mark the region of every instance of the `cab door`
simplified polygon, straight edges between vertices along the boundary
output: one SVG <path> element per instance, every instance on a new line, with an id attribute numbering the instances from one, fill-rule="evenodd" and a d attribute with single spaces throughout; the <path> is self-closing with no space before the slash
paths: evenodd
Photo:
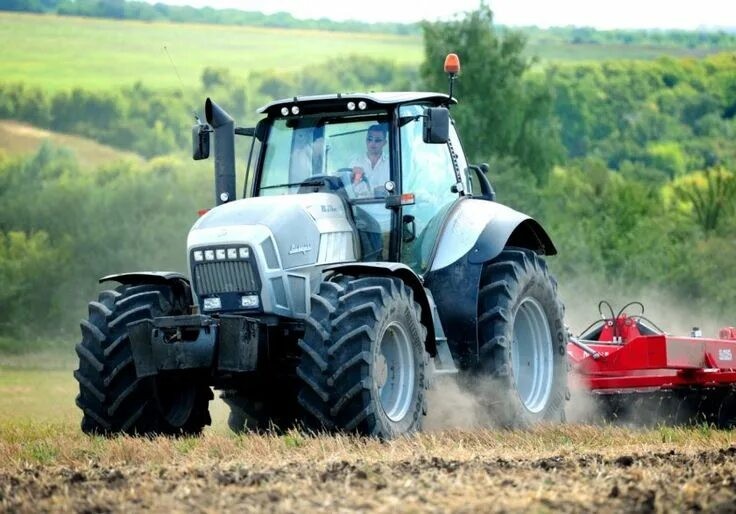
<path id="1" fill-rule="evenodd" d="M 466 169 L 467 164 L 453 126 L 450 127 L 450 142 L 443 144 L 430 144 L 423 141 L 423 117 L 426 105 L 404 105 L 399 108 L 400 126 L 401 172 L 401 185 L 402 193 L 413 193 L 415 204 L 402 207 L 401 220 L 401 262 L 408 265 L 421 275 L 428 269 L 433 248 L 448 212 L 467 187 Z M 456 169 L 460 172 L 462 186 L 457 188 Z"/>

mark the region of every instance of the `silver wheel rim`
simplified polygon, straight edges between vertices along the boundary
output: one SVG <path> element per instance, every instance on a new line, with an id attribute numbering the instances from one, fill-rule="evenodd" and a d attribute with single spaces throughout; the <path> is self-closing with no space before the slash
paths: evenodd
<path id="1" fill-rule="evenodd" d="M 519 396 L 525 408 L 533 413 L 539 413 L 546 406 L 552 389 L 553 373 L 553 347 L 551 334 L 546 314 L 540 304 L 534 298 L 525 298 L 521 303 L 515 316 L 513 328 L 514 340 L 512 346 L 512 368 Z"/>
<path id="2" fill-rule="evenodd" d="M 375 363 L 375 370 L 374 374 L 381 406 L 387 417 L 394 422 L 399 422 L 405 417 L 411 406 L 414 390 L 415 374 L 413 354 L 411 342 L 404 329 L 398 322 L 393 322 L 388 325 L 383 333 Z"/>

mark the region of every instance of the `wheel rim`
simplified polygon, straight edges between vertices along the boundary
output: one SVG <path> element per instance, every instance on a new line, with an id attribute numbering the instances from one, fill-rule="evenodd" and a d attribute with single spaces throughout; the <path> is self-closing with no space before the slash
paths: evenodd
<path id="1" fill-rule="evenodd" d="M 546 314 L 540 304 L 534 298 L 525 298 L 521 303 L 515 316 L 513 329 L 514 339 L 512 346 L 512 366 L 519 396 L 525 408 L 533 413 L 537 413 L 543 410 L 547 403 L 552 389 L 553 371 L 553 347 L 551 334 Z"/>
<path id="2" fill-rule="evenodd" d="M 415 374 L 411 341 L 403 327 L 398 322 L 392 322 L 386 328 L 382 336 L 375 364 L 375 379 L 378 389 L 381 407 L 390 420 L 396 422 L 400 421 L 405 417 L 411 406 L 414 392 Z"/>

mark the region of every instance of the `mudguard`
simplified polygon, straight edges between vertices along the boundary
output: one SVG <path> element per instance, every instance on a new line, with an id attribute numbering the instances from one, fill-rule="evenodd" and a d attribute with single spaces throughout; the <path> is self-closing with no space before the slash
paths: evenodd
<path id="1" fill-rule="evenodd" d="M 107 275 L 99 279 L 99 283 L 110 281 L 116 281 L 122 284 L 128 285 L 151 284 L 167 284 L 184 282 L 188 286 L 189 281 L 186 276 L 179 272 L 167 271 L 143 271 L 141 272 L 131 272 Z"/>
<path id="2" fill-rule="evenodd" d="M 131 272 L 108 275 L 99 279 L 99 283 L 110 281 L 116 281 L 124 285 L 134 286 L 145 284 L 153 284 L 166 285 L 170 286 L 176 297 L 183 301 L 185 306 L 191 306 L 193 302 L 191 286 L 188 278 L 181 273 L 172 271 L 143 271 L 139 272 Z"/>
<path id="3" fill-rule="evenodd" d="M 477 326 L 478 318 L 478 299 L 480 279 L 484 264 L 498 256 L 505 247 L 517 247 L 526 248 L 544 255 L 555 255 L 557 251 L 549 236 L 536 220 L 501 204 L 484 200 L 461 199 L 448 214 L 436 245 L 429 269 L 423 278 L 425 286 L 429 288 L 437 305 L 440 319 L 447 335 L 450 350 L 462 367 L 472 365 L 477 358 L 478 338 Z"/>
<path id="4" fill-rule="evenodd" d="M 488 262 L 497 256 L 505 246 L 523 247 L 544 255 L 553 255 L 557 253 L 555 246 L 541 225 L 534 219 L 499 203 L 473 199 L 461 199 L 449 213 L 439 239 L 431 264 L 430 271 L 435 271 L 448 266 L 467 254 L 471 262 L 476 263 Z"/>
<path id="5" fill-rule="evenodd" d="M 337 271 L 349 275 L 394 276 L 400 279 L 412 289 L 415 301 L 422 307 L 421 321 L 427 330 L 427 339 L 424 344 L 427 351 L 433 358 L 437 353 L 434 324 L 432 316 L 432 309 L 421 279 L 411 268 L 402 263 L 388 262 L 358 262 L 327 266 L 323 271 Z"/>

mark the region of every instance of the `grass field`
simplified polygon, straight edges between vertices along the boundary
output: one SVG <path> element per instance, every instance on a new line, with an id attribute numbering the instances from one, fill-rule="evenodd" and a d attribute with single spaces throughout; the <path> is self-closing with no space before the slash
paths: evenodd
<path id="1" fill-rule="evenodd" d="M 74 155 L 78 163 L 84 168 L 93 169 L 113 161 L 125 159 L 127 160 L 142 161 L 142 157 L 130 152 L 126 152 L 104 145 L 83 137 L 53 132 L 35 127 L 24 123 L 8 120 L 0 120 L 0 150 L 11 156 L 35 153 L 44 142 L 49 142 L 55 146 L 69 149 Z"/>
<path id="2" fill-rule="evenodd" d="M 198 84 L 203 69 L 208 66 L 230 69 L 236 77 L 245 78 L 250 72 L 273 69 L 296 70 L 337 57 L 361 55 L 404 63 L 421 63 L 424 45 L 420 36 L 406 36 L 212 25 L 127 21 L 2 12 L 0 16 L 0 48 L 6 49 L 0 58 L 0 75 L 3 81 L 22 81 L 49 91 L 79 87 L 94 90 L 103 90 L 141 81 L 150 87 L 182 87 L 177 74 L 163 48 L 168 48 L 185 88 Z M 595 61 L 611 59 L 651 59 L 661 56 L 704 55 L 710 51 L 670 47 L 623 45 L 564 44 L 557 41 L 531 40 L 527 54 L 539 57 L 541 64 L 564 61 Z"/>
<path id="3" fill-rule="evenodd" d="M 68 89 L 80 85 L 87 89 L 106 89 L 141 81 L 152 87 L 180 87 L 180 82 L 164 50 L 166 46 L 185 85 L 198 84 L 203 69 L 207 66 L 229 68 L 236 77 L 245 78 L 250 72 L 268 69 L 294 70 L 338 56 L 363 55 L 379 58 L 384 57 L 400 62 L 421 62 L 421 38 L 387 35 L 357 34 L 229 26 L 107 20 L 30 14 L 0 13 L 0 48 L 5 49 L 0 58 L 0 75 L 3 81 L 21 81 L 50 90 Z"/>

